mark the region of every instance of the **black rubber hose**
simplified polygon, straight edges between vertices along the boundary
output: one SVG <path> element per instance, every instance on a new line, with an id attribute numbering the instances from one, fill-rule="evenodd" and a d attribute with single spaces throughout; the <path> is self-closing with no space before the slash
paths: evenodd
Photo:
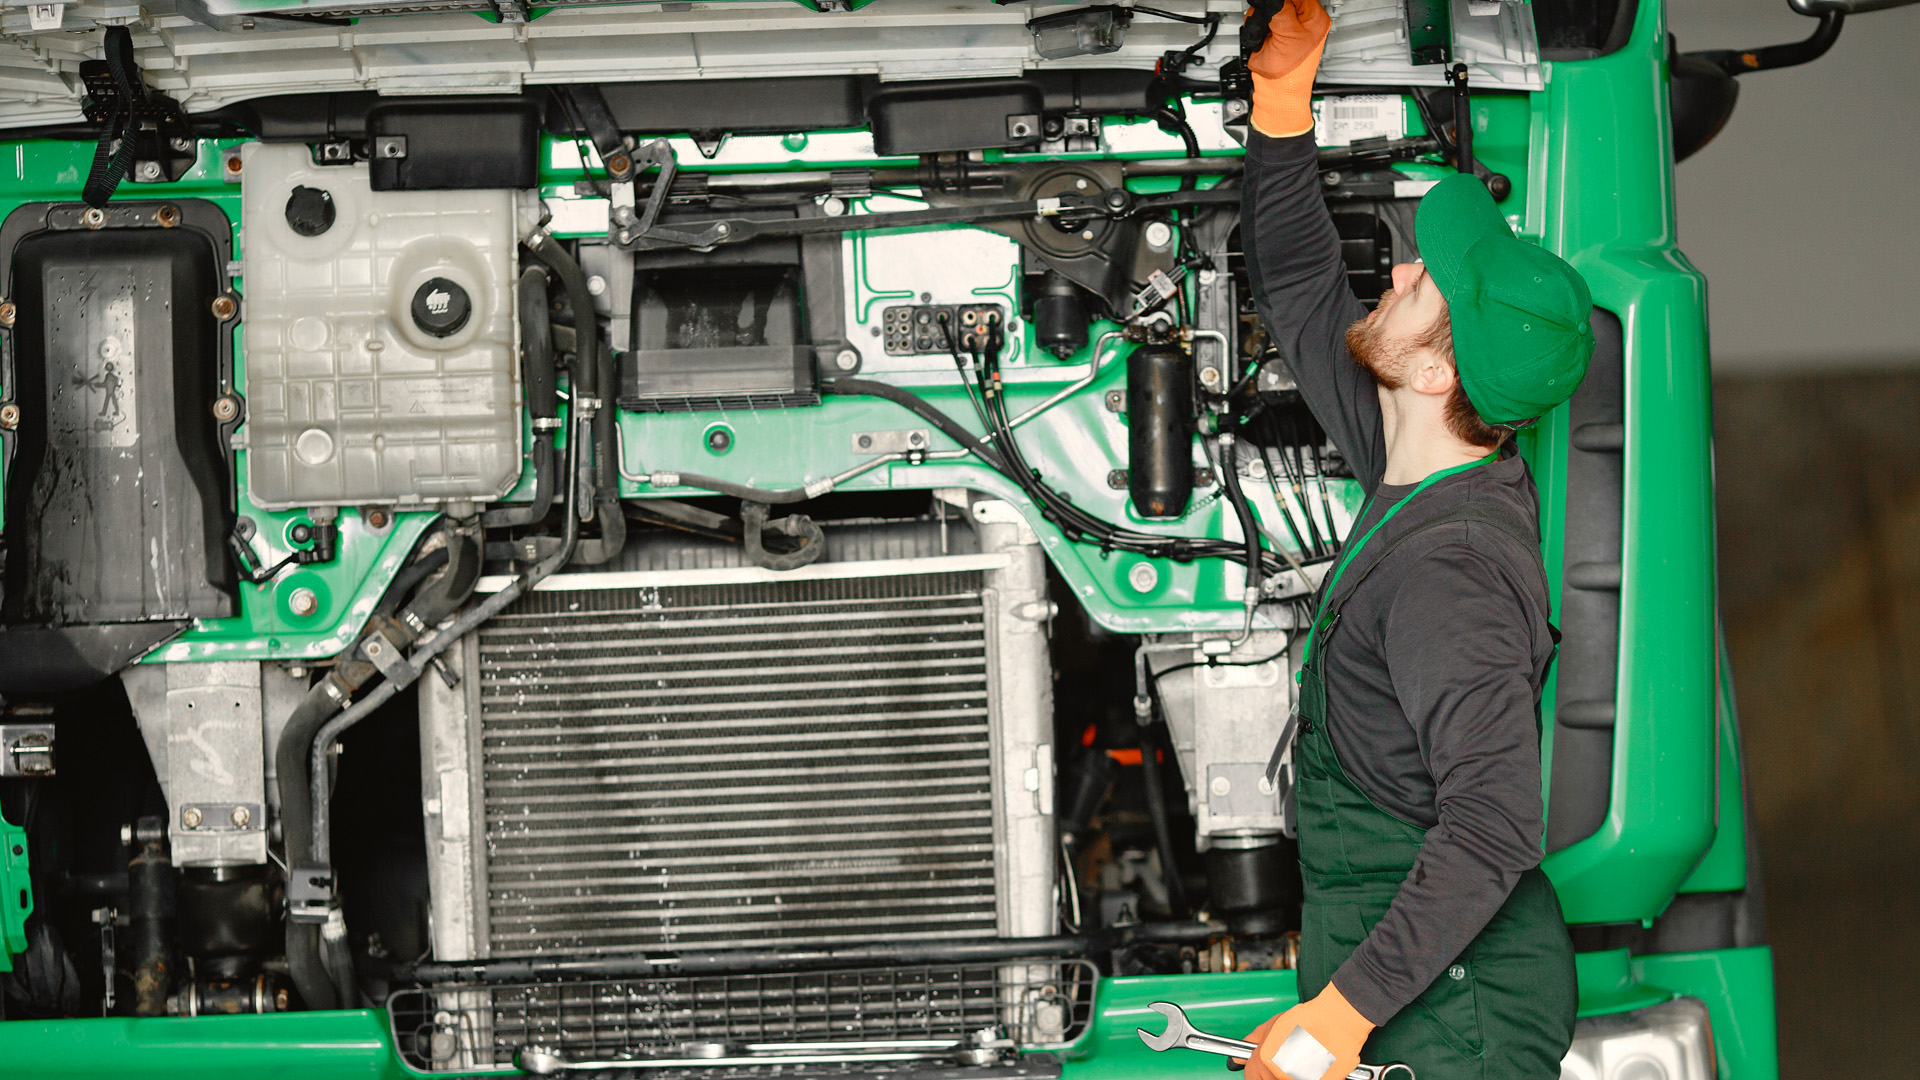
<path id="1" fill-rule="evenodd" d="M 1258 588 L 1261 582 L 1262 553 L 1257 522 L 1249 501 L 1243 491 L 1237 469 L 1237 441 L 1228 436 L 1221 439 L 1219 469 L 1226 494 L 1242 529 L 1246 550 L 1247 588 Z"/>
<path id="2" fill-rule="evenodd" d="M 280 794 L 280 818 L 288 872 L 292 874 L 313 862 L 311 841 L 313 817 L 307 760 L 314 738 L 358 688 L 378 673 L 369 661 L 343 658 L 323 681 L 313 687 L 291 714 L 275 746 L 276 784 Z M 453 587 L 470 592 L 480 567 L 477 552 L 469 557 L 465 551 L 472 543 L 464 537 L 451 536 L 447 548 L 422 556 L 421 562 L 435 557 L 449 564 L 441 581 L 427 584 L 406 610 L 424 626 L 432 626 L 450 614 L 465 596 L 451 596 Z M 334 988 L 321 962 L 319 926 L 290 920 L 285 931 L 290 978 L 309 1008 L 326 1009 L 339 1007 Z M 405 569 L 388 591 L 388 598 L 419 585 L 420 579 L 402 583 Z M 386 623 L 391 632 L 409 637 L 406 620 Z M 345 657 L 354 657 L 356 648 L 349 648 Z"/>
<path id="3" fill-rule="evenodd" d="M 1168 894 L 1171 916 L 1182 918 L 1188 909 L 1186 893 L 1177 862 L 1169 808 L 1165 788 L 1164 768 L 1159 759 L 1162 739 L 1150 737 L 1143 741 L 1142 765 L 1145 779 L 1147 807 L 1162 865 L 1163 880 Z"/>
<path id="4" fill-rule="evenodd" d="M 439 548 L 421 556 L 401 569 L 395 577 L 375 610 L 379 614 L 391 615 L 422 580 L 448 563 L 448 556 L 445 548 Z"/>
<path id="5" fill-rule="evenodd" d="M 904 407 L 926 420 L 997 471 L 1006 472 L 1006 465 L 1000 454 L 946 414 L 913 393 L 886 383 L 854 378 L 839 378 L 823 382 L 823 388 L 827 394 L 880 397 Z"/>
<path id="6" fill-rule="evenodd" d="M 552 508 L 556 484 L 554 474 L 554 427 L 558 414 L 557 364 L 553 348 L 547 284 L 549 272 L 540 267 L 529 267 L 521 274 L 517 293 L 521 333 L 522 378 L 528 414 L 534 422 L 531 454 L 535 477 L 535 490 L 530 504 L 488 511 L 483 517 L 484 527 L 522 526 L 543 521 Z"/>

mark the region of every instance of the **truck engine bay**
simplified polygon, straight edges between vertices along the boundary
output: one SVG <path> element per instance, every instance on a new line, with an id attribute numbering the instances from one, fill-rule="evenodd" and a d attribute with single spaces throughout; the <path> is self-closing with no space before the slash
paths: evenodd
<path id="1" fill-rule="evenodd" d="M 179 1016 L 384 1007 L 410 1071 L 463 1074 L 630 1064 L 667 1069 L 955 1062 L 979 1076 L 1047 1076 L 1045 1057 L 1086 1034 L 1102 977 L 1290 969 L 1301 903 L 1280 743 L 1305 607 L 1360 505 L 1356 487 L 1259 323 L 1238 235 L 1248 79 L 1231 38 L 1240 5 L 1189 0 L 1115 22 L 1114 9 L 1031 4 L 958 15 L 912 0 L 832 14 L 781 3 L 528 8 L 457 6 L 180 4 L 132 34 L 100 4 L 61 6 L 68 32 L 95 20 L 122 58 L 80 63 L 91 111 L 141 118 L 96 151 L 53 95 L 7 91 L 0 119 L 71 191 L 23 190 L 0 224 L 0 421 L 6 569 L 0 603 L 0 777 L 44 775 L 6 808 L 34 839 L 30 900 L 8 914 L 6 1016 Z M 1356 295 L 1375 301 L 1413 249 L 1413 205 L 1441 175 L 1477 171 L 1523 233 L 1542 228 L 1528 94 L 1543 85 L 1532 6 L 1464 0 L 1448 7 L 1456 68 L 1426 59 L 1402 3 L 1344 3 L 1316 102 L 1323 179 Z M 1611 382 L 1574 403 L 1586 425 L 1619 425 L 1620 330 L 1613 322 Z M 967 57 L 915 36 L 944 18 L 978 23 Z M 1557 820 L 1562 847 L 1598 827 L 1598 810 Z M 542 58 L 528 70 L 472 59 L 510 45 Z M 1580 447 L 1617 489 L 1619 444 Z M 1619 630 L 1618 578 L 1586 616 Z M 208 45 L 280 19 L 249 51 Z M 433 51 L 458 19 L 472 55 Z M 1611 682 L 1615 656 L 1601 651 L 1581 663 Z"/>

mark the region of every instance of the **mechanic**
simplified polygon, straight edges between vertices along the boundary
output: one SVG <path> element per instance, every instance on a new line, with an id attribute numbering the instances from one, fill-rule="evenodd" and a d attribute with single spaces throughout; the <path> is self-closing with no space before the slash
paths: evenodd
<path id="1" fill-rule="evenodd" d="M 1418 205 L 1414 233 L 1424 263 L 1394 266 L 1391 289 L 1369 314 L 1352 292 L 1317 167 L 1310 92 L 1331 22 L 1316 0 L 1257 0 L 1242 35 L 1255 87 L 1245 170 L 1242 232 L 1254 296 L 1276 346 L 1291 365 L 1303 397 L 1357 476 L 1368 498 L 1314 606 L 1314 622 L 1302 649 L 1297 722 L 1289 723 L 1305 896 L 1297 1005 L 1257 1028 L 1254 1080 L 1343 1078 L 1359 1063 L 1408 1062 L 1422 1080 L 1556 1078 L 1572 1037 L 1576 997 L 1573 951 L 1554 888 L 1540 869 L 1544 823 L 1538 703 L 1555 639 L 1539 542 L 1536 486 L 1510 442 L 1513 431 L 1567 400 L 1583 379 L 1593 348 L 1589 287 L 1566 261 L 1513 235 L 1480 179 L 1458 174 L 1438 183 Z"/>

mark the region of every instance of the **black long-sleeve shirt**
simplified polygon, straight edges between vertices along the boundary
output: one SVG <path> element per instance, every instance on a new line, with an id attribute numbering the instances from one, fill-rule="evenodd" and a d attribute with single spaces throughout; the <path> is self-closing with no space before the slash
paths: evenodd
<path id="1" fill-rule="evenodd" d="M 1489 525 L 1464 522 L 1437 527 L 1401 546 L 1354 591 L 1336 633 L 1324 642 L 1330 738 L 1345 772 L 1382 810 L 1426 832 L 1418 857 L 1387 914 L 1332 978 L 1343 995 L 1369 1020 L 1383 1024 L 1439 977 L 1502 906 L 1522 873 L 1539 863 L 1544 825 L 1538 710 L 1542 679 L 1552 652 L 1548 594 L 1536 551 Z M 1386 454 L 1377 388 L 1344 344 L 1346 327 L 1367 313 L 1349 287 L 1337 234 L 1322 195 L 1312 134 L 1278 140 L 1254 132 L 1247 148 L 1242 230 L 1254 296 L 1277 347 L 1290 364 L 1305 400 L 1374 499 L 1354 538 L 1412 487 L 1382 484 Z M 1439 481 L 1418 498 L 1422 506 L 1497 500 L 1537 520 L 1537 494 L 1524 462 L 1512 455 Z M 1403 511 L 1374 535 L 1369 545 L 1391 546 L 1416 515 Z"/>

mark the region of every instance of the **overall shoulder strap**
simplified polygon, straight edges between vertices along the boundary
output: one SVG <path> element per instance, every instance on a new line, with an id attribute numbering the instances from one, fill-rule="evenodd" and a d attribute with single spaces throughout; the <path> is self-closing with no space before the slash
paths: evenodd
<path id="1" fill-rule="evenodd" d="M 1538 559 L 1539 538 L 1536 525 L 1518 512 L 1502 504 L 1484 501 L 1474 501 L 1435 512 L 1429 517 L 1417 518 L 1411 527 L 1391 544 L 1371 551 L 1365 551 L 1341 582 L 1339 593 L 1328 600 L 1328 616 L 1335 616 L 1371 573 L 1403 544 L 1435 528 L 1458 522 L 1476 522 L 1498 529 L 1518 541 Z"/>

